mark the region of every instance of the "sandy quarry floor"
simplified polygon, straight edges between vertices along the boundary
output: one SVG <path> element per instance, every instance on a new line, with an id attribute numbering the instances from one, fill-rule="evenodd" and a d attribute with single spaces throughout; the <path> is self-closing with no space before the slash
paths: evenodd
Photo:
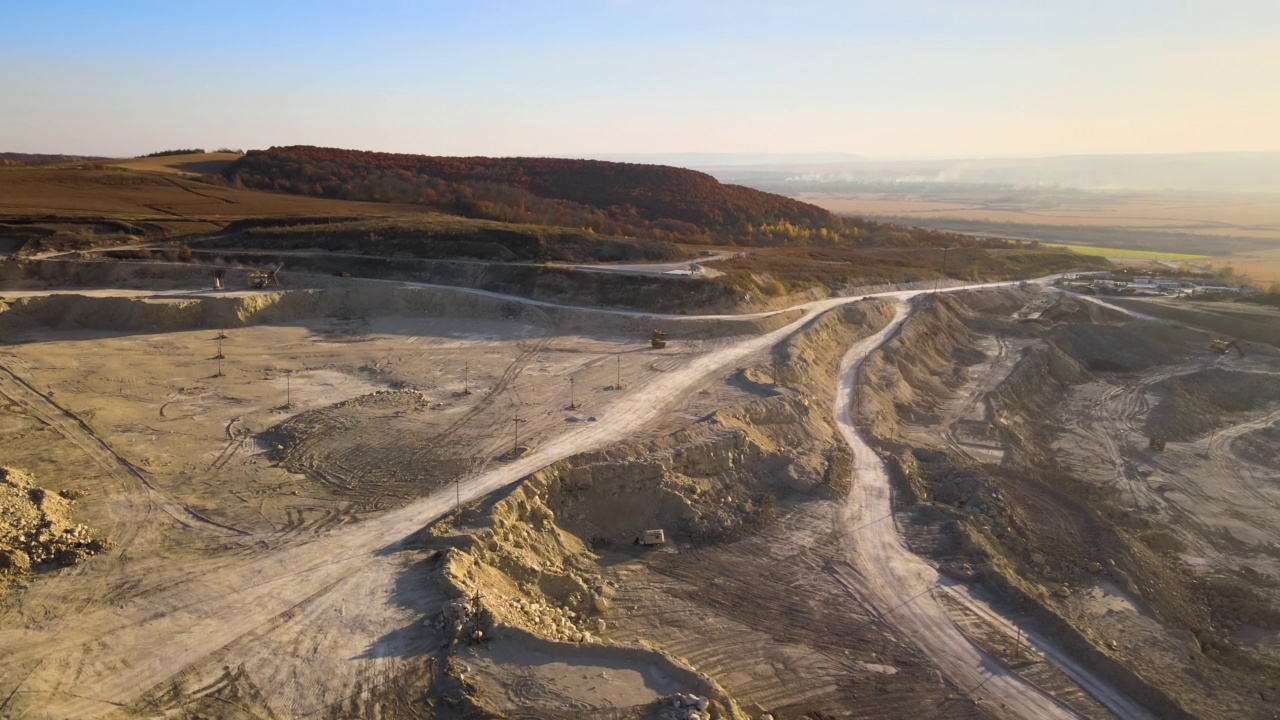
<path id="1" fill-rule="evenodd" d="M 131 600 L 148 606 L 159 588 L 174 587 L 175 578 L 201 578 L 204 593 L 222 591 L 209 576 L 216 570 L 239 576 L 246 562 L 268 562 L 272 552 L 317 534 L 398 507 L 481 472 L 516 445 L 516 416 L 522 452 L 533 452 L 569 431 L 610 423 L 615 405 L 724 341 L 686 342 L 659 352 L 630 339 L 563 336 L 515 322 L 384 317 L 361 323 L 325 319 L 289 327 L 255 326 L 230 330 L 220 343 L 215 330 L 110 335 L 44 330 L 23 334 L 1 352 L 0 455 L 53 485 L 87 490 L 79 519 L 118 540 L 117 550 L 93 565 L 42 578 L 5 609 L 3 627 L 13 629 L 70 619 Z M 752 398 L 758 390 L 738 382 L 713 382 L 669 398 L 651 425 L 683 424 L 718 407 Z M 258 434 L 289 421 L 300 424 L 306 452 L 297 462 L 306 472 L 290 472 Z M 34 708 L 46 704 L 32 678 Z M 351 653 L 356 656 L 378 641 L 376 634 Z M 577 408 L 570 410 L 570 377 Z M 439 496 L 452 506 L 453 491 Z"/>
<path id="2" fill-rule="evenodd" d="M 1273 401 L 1235 415 L 1205 433 L 1170 441 L 1162 453 L 1146 447 L 1151 419 L 1160 409 L 1159 383 L 1207 372 L 1224 373 L 1224 377 L 1280 380 L 1280 360 L 1275 352 L 1259 351 L 1248 357 L 1203 352 L 1182 363 L 1158 366 L 1133 377 L 1111 377 L 1076 388 L 1057 416 L 1065 431 L 1054 447 L 1065 465 L 1102 486 L 1117 489 L 1121 503 L 1178 538 L 1177 554 L 1190 566 L 1206 572 L 1221 568 L 1280 578 L 1280 466 L 1275 439 L 1280 423 L 1280 405 Z M 1143 606 L 1120 589 L 1103 587 L 1091 596 L 1090 612 L 1108 621 L 1119 633 L 1154 632 L 1158 625 Z M 1280 633 L 1243 625 L 1235 630 L 1239 639 L 1280 659 Z M 1280 603 L 1280 592 L 1271 599 Z"/>
<path id="3" fill-rule="evenodd" d="M 223 717 L 360 715 L 360 703 L 376 695 L 421 692 L 398 684 L 418 670 L 428 679 L 435 669 L 420 665 L 421 646 L 436 640 L 423 623 L 446 599 L 426 582 L 430 559 L 399 548 L 429 521 L 567 455 L 680 428 L 710 412 L 770 394 L 766 383 L 737 369 L 764 360 L 761 353 L 804 326 L 804 317 L 765 334 L 679 342 L 655 352 L 634 337 L 557 333 L 515 321 L 382 316 L 363 320 L 328 318 L 228 330 L 219 374 L 216 330 L 96 333 L 41 329 L 8 339 L 0 355 L 0 457 L 54 487 L 87 489 L 76 519 L 112 537 L 115 549 L 81 566 L 41 577 L 11 594 L 0 609 L 0 642 L 11 662 L 0 676 L 4 710 L 26 717 L 174 715 L 220 698 L 240 709 L 196 708 Z M 871 453 L 851 438 L 865 486 L 844 506 L 829 502 L 819 514 L 790 517 L 789 547 L 805 553 L 806 536 L 828 547 L 817 570 L 832 585 L 820 592 L 849 602 L 851 643 L 874 613 L 903 646 L 849 657 L 803 658 L 811 639 L 777 650 L 783 661 L 764 677 L 695 641 L 687 652 L 766 708 L 772 685 L 852 672 L 865 681 L 915 674 L 956 691 L 948 716 L 1069 717 L 1076 712 L 987 655 L 955 626 L 957 612 L 995 613 L 968 597 L 955 612 L 943 600 L 915 603 L 920 590 L 938 583 L 933 569 L 904 549 L 886 512 L 888 486 Z M 573 662 L 535 647 L 474 659 L 474 673 L 488 673 L 516 699 L 537 691 L 571 698 L 594 694 L 621 708 L 661 697 L 680 685 L 655 666 L 617 666 L 607 658 Z M 999 451 L 965 429 L 977 400 L 1000 379 L 1001 357 L 1018 349 L 993 338 L 992 360 L 967 396 L 953 402 L 947 436 L 958 449 L 990 459 Z M 697 609 L 680 617 L 638 615 L 618 633 L 659 637 L 679 648 L 681 624 L 699 638 Z M 740 617 L 722 632 L 744 638 L 762 630 L 762 618 Z M 884 335 L 848 354 L 842 398 L 847 397 L 857 363 Z M 920 710 L 904 695 L 891 714 L 915 717 Z M 618 575 L 652 573 L 617 558 Z M 843 302 L 831 299 L 807 306 L 815 313 Z M 580 408 L 569 409 L 569 378 Z M 615 390 L 620 358 L 623 390 Z"/>
<path id="4" fill-rule="evenodd" d="M 973 498 L 955 494 L 965 477 L 1039 475 L 1048 485 L 1035 490 L 1031 483 L 999 481 L 998 487 L 1017 503 L 1022 516 L 1049 545 L 1030 553 L 1012 553 L 1022 576 L 1046 576 L 1043 557 L 1074 556 L 1082 575 L 1044 583 L 1061 598 L 1057 613 L 1130 666 L 1174 690 L 1207 717 L 1270 717 L 1261 709 L 1272 695 L 1263 670 L 1278 657 L 1273 608 L 1280 608 L 1276 539 L 1280 537 L 1280 467 L 1275 450 L 1280 416 L 1280 351 L 1263 343 L 1248 342 L 1246 354 L 1211 352 L 1207 343 L 1222 332 L 1207 312 L 1201 326 L 1167 322 L 1105 303 L 1062 298 L 1052 291 L 1016 312 L 1001 308 L 1000 320 L 974 312 L 960 332 L 962 350 L 931 370 L 934 379 L 949 375 L 962 355 L 960 381 L 916 398 L 915 411 L 904 414 L 895 436 L 917 448 L 946 452 L 954 478 L 934 487 L 936 502 L 962 508 Z M 1113 568 L 1118 546 L 1150 552 L 1174 572 L 1159 582 L 1148 577 L 1138 581 Z M 1057 355 L 1062 374 L 1014 375 L 1048 345 L 1081 363 L 1072 380 L 1068 356 Z M 1118 536 L 1122 545 L 1103 540 L 1103 528 L 1092 511 L 1130 527 Z M 1225 697 L 1234 672 L 1254 677 L 1238 700 Z M 1221 641 L 1237 643 L 1245 649 L 1216 666 Z M 908 367 L 914 388 L 934 387 L 918 367 Z M 918 548 L 944 548 L 937 536 L 914 536 Z M 1073 319 L 1060 325 L 1040 318 L 1047 309 L 1057 318 L 1069 309 Z M 1071 665 L 1048 648 L 1043 654 L 1071 674 Z M 1152 435 L 1169 438 L 1163 452 L 1147 447 Z M 956 327 L 930 326 L 924 336 L 957 332 Z M 1003 523 L 978 509 L 979 525 Z M 1019 438 L 1016 459 L 1007 443 L 1011 432 Z M 948 586 L 961 594 L 972 594 L 966 584 Z M 930 552 L 961 557 L 954 547 Z M 969 573 L 968 561 L 948 567 Z M 1087 512 L 1080 497 L 1098 503 Z M 1027 400 L 1037 392 L 1053 401 Z M 1063 472 L 1082 484 L 1064 483 Z M 1045 638 L 1033 632 L 1033 646 Z"/>
<path id="5" fill-rule="evenodd" d="M 3 352 L 5 391 L 13 403 L 2 415 L 5 426 L 41 433 L 25 418 L 67 411 L 93 424 L 95 437 L 132 465 L 145 471 L 157 492 L 204 518 L 246 534 L 283 533 L 352 519 L 362 512 L 391 508 L 422 495 L 510 450 L 517 440 L 514 418 L 519 417 L 519 445 L 533 447 L 564 428 L 604 414 L 623 393 L 610 390 L 619 374 L 634 387 L 701 352 L 697 342 L 655 354 L 637 343 L 550 336 L 535 327 L 497 321 L 386 318 L 356 327 L 338 320 L 305 327 L 250 327 L 233 330 L 219 342 L 216 330 L 87 338 L 43 333 Z M 272 449 L 254 438 L 292 417 L 313 440 L 303 461 L 325 466 L 322 482 L 305 479 L 273 462 Z M 674 412 L 697 416 L 746 392 L 724 384 L 705 394 L 692 393 Z M 359 396 L 394 389 L 402 391 L 335 414 L 319 411 Z M 6 453 L 33 445 L 31 433 L 5 433 Z M 365 433 L 341 435 L 339 426 L 377 419 Z M 412 437 L 437 438 L 447 428 L 448 444 L 428 449 Z M 42 452 L 41 466 L 66 465 L 70 457 Z M 570 411 L 570 377 L 578 409 Z"/>

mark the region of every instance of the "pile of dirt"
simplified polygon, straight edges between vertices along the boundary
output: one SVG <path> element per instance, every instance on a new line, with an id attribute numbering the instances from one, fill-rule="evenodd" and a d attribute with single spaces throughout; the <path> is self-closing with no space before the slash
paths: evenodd
<path id="1" fill-rule="evenodd" d="M 1069 294 L 1063 293 L 1039 315 L 1039 320 L 1060 323 L 1087 324 L 1122 324 L 1131 318 L 1120 311 L 1078 298 Z"/>
<path id="2" fill-rule="evenodd" d="M 604 630 L 613 590 L 600 579 L 591 547 L 631 545 L 646 529 L 663 529 L 668 539 L 701 544 L 730 540 L 771 519 L 780 495 L 796 492 L 835 494 L 827 481 L 837 458 L 824 441 L 779 436 L 811 426 L 809 415 L 819 412 L 793 398 L 775 397 L 738 409 L 722 411 L 684 431 L 660 440 L 569 458 L 535 473 L 491 507 L 478 528 L 464 531 L 447 522 L 434 525 L 427 536 L 462 550 L 449 553 L 449 570 L 463 595 L 482 589 L 492 616 L 551 640 L 588 642 Z"/>
<path id="3" fill-rule="evenodd" d="M 1183 360 L 1204 348 L 1203 333 L 1170 327 L 1162 323 L 1146 322 L 1131 322 L 1124 325 L 1071 324 L 1065 323 L 1056 325 L 1049 330 L 1048 336 L 1050 343 L 1085 368 L 1094 372 L 1135 372 Z"/>
<path id="4" fill-rule="evenodd" d="M 304 475 L 320 486 L 350 502 L 349 509 L 360 512 L 394 506 L 442 487 L 468 472 L 482 459 L 465 455 L 469 444 L 460 434 L 465 414 L 446 427 L 430 422 L 430 413 L 439 412 L 430 397 L 414 389 L 380 390 L 331 405 L 301 412 L 266 430 L 258 437 L 272 452 L 272 458 L 291 472 Z M 378 423 L 380 432 L 372 434 L 367 431 L 369 423 Z"/>
<path id="5" fill-rule="evenodd" d="M 44 567 L 76 565 L 108 548 L 108 542 L 93 537 L 90 529 L 71 520 L 71 502 L 80 495 L 74 491 L 53 492 L 36 486 L 33 476 L 19 469 L 0 466 L 0 590 L 3 580 L 20 578 Z"/>
<path id="6" fill-rule="evenodd" d="M 738 468 L 752 452 L 741 435 L 722 429 L 668 448 L 660 458 L 649 457 L 649 450 L 664 451 L 648 445 L 588 454 L 559 462 L 530 476 L 492 504 L 434 524 L 422 533 L 423 544 L 442 549 L 441 580 L 458 600 L 446 606 L 441 618 L 426 618 L 451 633 L 456 648 L 492 642 L 540 647 L 542 653 L 588 660 L 582 653 L 592 646 L 612 653 L 613 661 L 641 667 L 658 667 L 663 676 L 677 679 L 684 689 L 710 699 L 708 716 L 720 720 L 743 717 L 725 691 L 684 661 L 652 646 L 610 641 L 609 631 L 618 585 L 604 577 L 594 548 L 603 544 L 630 545 L 644 529 L 663 528 L 672 537 L 685 540 L 718 537 L 756 520 L 766 505 L 733 480 L 685 474 Z M 469 694 L 483 699 L 485 688 L 476 687 Z M 731 499 L 735 492 L 743 499 L 735 504 Z"/>
<path id="7" fill-rule="evenodd" d="M 1246 461 L 1272 469 L 1280 473 L 1280 423 L 1244 434 L 1237 438 L 1232 448 Z"/>
<path id="8" fill-rule="evenodd" d="M 1052 459 L 1047 451 L 1050 433 L 1033 419 L 1046 417 L 1061 400 L 1063 388 L 1089 380 L 1092 376 L 1090 372 L 1053 344 L 1028 348 L 1006 378 L 987 399 L 989 417 L 996 432 L 1010 452 L 1004 456 L 1008 464 L 1024 467 L 1052 464 Z"/>
<path id="9" fill-rule="evenodd" d="M 1239 371 L 1216 368 L 1207 368 L 1188 374 L 1175 376 L 1151 386 L 1160 394 L 1160 400 L 1149 415 L 1146 428 L 1149 435 L 1162 435 L 1171 440 L 1193 440 L 1225 424 L 1231 415 L 1260 409 L 1270 403 L 1280 401 L 1280 375 Z"/>
<path id="10" fill-rule="evenodd" d="M 647 557 L 674 552 L 672 543 L 684 548 L 720 547 L 772 525 L 781 505 L 844 495 L 852 462 L 838 439 L 827 405 L 809 392 L 830 398 L 840 359 L 851 342 L 882 327 L 893 314 L 885 304 L 867 302 L 827 313 L 774 353 L 773 361 L 742 370 L 751 377 L 780 373 L 787 383 L 772 382 L 773 396 L 719 411 L 672 435 L 566 458 L 526 477 L 501 496 L 426 527 L 421 535 L 422 545 L 440 550 L 439 579 L 455 601 L 426 622 L 442 628 L 458 647 L 488 643 L 536 647 L 545 655 L 586 659 L 602 652 L 633 667 L 655 668 L 682 688 L 682 694 L 655 702 L 647 716 L 730 719 L 745 717 L 726 691 L 693 665 L 643 638 L 626 643 L 610 636 L 617 620 L 635 609 L 616 604 L 629 591 L 602 563 L 603 555 Z M 639 548 L 634 541 L 651 529 L 663 529 L 667 547 Z M 558 708 L 530 707 L 522 711 L 547 713 Z M 471 697 L 482 697 L 484 688 L 474 688 Z"/>
<path id="11" fill-rule="evenodd" d="M 792 336 L 775 350 L 774 355 L 780 383 L 819 399 L 830 387 L 830 379 L 843 349 L 847 348 L 853 340 L 851 331 L 856 328 L 878 329 L 888 323 L 893 316 L 891 305 L 879 300 L 867 300 L 835 308 L 817 317 L 802 331 Z"/>
<path id="12" fill-rule="evenodd" d="M 985 356 L 975 345 L 977 335 L 967 326 L 978 315 L 965 304 L 974 300 L 973 292 L 958 295 L 924 296 L 910 319 L 903 324 L 897 335 L 863 362 L 860 381 L 867 391 L 862 394 L 858 409 L 859 423 L 870 427 L 874 436 L 884 438 L 896 436 L 902 423 L 925 424 L 937 421 L 936 412 L 942 401 L 969 379 L 967 368 L 982 361 Z"/>

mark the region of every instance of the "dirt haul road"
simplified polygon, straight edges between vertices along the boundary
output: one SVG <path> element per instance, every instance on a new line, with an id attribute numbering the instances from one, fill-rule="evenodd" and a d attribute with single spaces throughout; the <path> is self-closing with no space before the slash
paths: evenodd
<path id="1" fill-rule="evenodd" d="M 184 675 L 216 674 L 222 666 L 251 666 L 279 715 L 294 717 L 311 714 L 342 699 L 359 685 L 394 673 L 395 648 L 381 647 L 371 653 L 370 638 L 385 638 L 386 629 L 403 625 L 405 612 L 387 599 L 404 566 L 391 550 L 455 506 L 452 488 L 357 525 L 285 544 L 266 553 L 233 553 L 177 568 L 140 566 L 136 571 L 172 577 L 163 590 L 128 599 L 117 607 L 0 632 L 0 655 L 7 659 L 0 678 L 7 697 L 0 709 L 27 718 L 97 717 L 111 714 L 155 687 Z M 853 431 L 844 412 L 841 423 L 858 454 L 858 488 L 851 502 L 850 547 L 882 617 L 931 652 L 946 676 L 961 689 L 983 684 L 983 692 L 1021 717 L 1068 717 L 1065 708 L 974 648 L 934 602 L 902 601 L 934 586 L 937 577 L 929 566 L 902 548 L 892 522 L 877 522 L 854 532 L 866 522 L 887 516 L 889 491 L 883 468 Z M 598 423 L 574 428 L 525 457 L 470 478 L 457 488 L 464 502 L 487 495 L 559 459 L 625 440 L 660 417 L 670 403 L 704 378 L 791 335 L 820 312 L 855 300 L 841 297 L 801 305 L 804 316 L 779 329 L 715 349 L 622 399 Z M 889 334 L 887 330 L 848 353 L 843 397 L 851 390 L 857 363 Z M 898 304 L 899 324 L 906 315 L 905 301 L 925 291 L 899 291 L 877 295 Z"/>
<path id="2" fill-rule="evenodd" d="M 1006 714 L 1026 718 L 1079 718 L 1075 711 L 1014 673 L 1005 664 L 981 651 L 958 627 L 934 595 L 945 592 L 1001 630 L 1012 631 L 1014 625 L 960 587 L 943 580 L 935 569 L 906 547 L 893 522 L 891 485 L 885 465 L 857 432 L 852 418 L 858 371 L 863 360 L 897 330 L 908 316 L 900 304 L 895 319 L 878 333 L 863 340 L 849 350 L 842 362 L 835 408 L 837 427 L 855 454 L 854 479 L 844 513 L 845 544 L 851 564 L 858 571 L 864 591 L 883 619 L 921 647 L 943 674 L 973 697 L 984 697 Z M 1027 642 L 1119 717 L 1148 720 L 1155 718 L 1126 696 L 1116 692 L 1040 638 L 1030 634 Z"/>

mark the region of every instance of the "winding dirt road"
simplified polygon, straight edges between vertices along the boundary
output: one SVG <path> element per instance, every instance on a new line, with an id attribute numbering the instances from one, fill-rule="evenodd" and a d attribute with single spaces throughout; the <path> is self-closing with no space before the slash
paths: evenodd
<path id="1" fill-rule="evenodd" d="M 0 631 L 0 693 L 7 695 L 0 710 L 25 718 L 101 717 L 113 713 L 161 684 L 226 666 L 246 667 L 261 687 L 270 688 L 272 710 L 290 718 L 316 713 L 380 678 L 390 677 L 397 661 L 393 630 L 422 617 L 388 600 L 406 564 L 394 551 L 424 526 L 450 512 L 456 500 L 453 487 L 359 524 L 293 539 L 268 551 L 235 553 L 176 569 L 139 562 L 132 570 L 156 589 L 124 600 L 117 607 Z M 940 579 L 929 565 L 905 549 L 892 522 L 876 522 L 847 537 L 851 559 L 865 582 L 867 596 L 883 618 L 927 651 L 943 673 L 959 688 L 975 688 L 1011 715 L 1029 718 L 1075 717 L 1071 711 L 971 644 L 932 596 Z M 491 468 L 463 482 L 458 490 L 464 502 L 490 494 L 559 459 L 633 438 L 701 380 L 789 337 L 820 313 L 856 299 L 834 298 L 796 306 L 803 316 L 776 330 L 721 346 L 627 394 L 594 424 L 576 426 L 519 460 Z M 853 529 L 889 515 L 890 489 L 884 466 L 855 432 L 848 412 L 859 363 L 894 331 L 908 315 L 907 300 L 928 291 L 908 290 L 875 295 L 896 305 L 898 318 L 880 333 L 857 344 L 845 357 L 837 409 L 838 424 L 858 458 L 846 526 Z M 1145 718 L 1149 716 L 1082 669 L 1063 668 L 1123 718 Z"/>
<path id="2" fill-rule="evenodd" d="M 844 512 L 845 545 L 850 561 L 863 581 L 862 590 L 886 622 L 899 630 L 921 647 L 943 674 L 971 697 L 982 696 L 1005 714 L 1025 718 L 1079 718 L 1074 710 L 1018 675 L 1004 663 L 982 651 L 963 633 L 937 599 L 936 593 L 946 592 L 999 629 L 1012 633 L 1013 624 L 959 586 L 943 579 L 934 568 L 907 548 L 892 519 L 892 489 L 885 465 L 858 433 L 852 418 L 858 373 L 862 361 L 896 332 L 909 315 L 904 305 L 898 305 L 896 318 L 880 332 L 855 344 L 843 358 L 835 406 L 836 423 L 855 456 L 854 479 Z M 1052 648 L 1043 638 L 1030 634 L 1028 642 L 1117 716 L 1137 720 L 1155 720 L 1140 706 Z"/>

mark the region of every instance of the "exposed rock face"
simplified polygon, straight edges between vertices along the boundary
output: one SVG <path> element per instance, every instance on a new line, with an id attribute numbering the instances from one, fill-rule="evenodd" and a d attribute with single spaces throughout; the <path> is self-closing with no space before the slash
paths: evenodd
<path id="1" fill-rule="evenodd" d="M 75 565 L 107 548 L 105 541 L 94 539 L 88 527 L 71 522 L 71 502 L 80 495 L 72 490 L 57 493 L 38 487 L 31 475 L 21 470 L 0 466 L 0 584 L 6 577 L 11 579 L 27 575 L 43 566 L 57 565 L 66 566 Z"/>
<path id="2" fill-rule="evenodd" d="M 1184 537 L 1203 542 L 1195 532 L 1180 534 L 1160 518 L 1161 500 L 1138 505 L 1137 495 L 1164 486 L 1151 470 L 1161 458 L 1172 466 L 1177 455 L 1146 453 L 1146 434 L 1188 443 L 1239 420 L 1244 413 L 1266 413 L 1280 396 L 1275 373 L 1248 366 L 1207 366 L 1195 359 L 1205 353 L 1203 332 L 1093 312 L 1071 297 L 1058 297 L 1033 321 L 1020 314 L 1019 305 L 1039 301 L 1012 290 L 923 299 L 899 333 L 863 363 L 858 423 L 888 460 L 899 489 L 896 498 L 912 548 L 937 560 L 944 573 L 983 584 L 1032 614 L 1061 647 L 1074 653 L 1161 717 L 1261 717 L 1259 699 L 1270 694 L 1277 676 L 1275 658 L 1241 641 L 1240 628 L 1272 630 L 1280 624 L 1280 609 L 1266 601 L 1276 582 L 1270 575 L 1233 568 L 1199 568 L 1183 561 Z M 1112 420 L 1101 440 L 1090 436 L 1082 446 L 1094 451 L 1113 449 L 1094 465 L 1063 455 L 1061 437 L 1100 418 Z M 966 449 L 963 422 L 981 427 L 982 439 L 999 447 L 997 459 Z M 1073 399 L 1086 397 L 1103 408 L 1092 415 Z M 1099 598 L 1115 602 L 1124 612 L 1108 608 Z"/>

